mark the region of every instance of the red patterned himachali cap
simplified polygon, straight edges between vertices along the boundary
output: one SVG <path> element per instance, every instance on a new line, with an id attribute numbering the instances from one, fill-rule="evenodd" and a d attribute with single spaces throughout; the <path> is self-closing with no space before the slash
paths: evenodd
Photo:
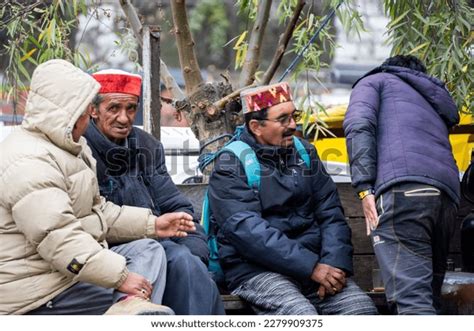
<path id="1" fill-rule="evenodd" d="M 129 73 L 125 71 L 116 69 L 109 69 L 96 72 L 92 75 L 101 85 L 99 92 L 100 94 L 109 93 L 121 93 L 134 95 L 140 97 L 141 85 L 142 79 L 140 75 Z"/>
<path id="2" fill-rule="evenodd" d="M 259 111 L 284 102 L 292 101 L 291 91 L 287 82 L 283 82 L 271 85 L 267 85 L 254 88 L 250 88 L 241 92 L 240 95 L 242 104 L 243 114 L 250 112 Z"/>

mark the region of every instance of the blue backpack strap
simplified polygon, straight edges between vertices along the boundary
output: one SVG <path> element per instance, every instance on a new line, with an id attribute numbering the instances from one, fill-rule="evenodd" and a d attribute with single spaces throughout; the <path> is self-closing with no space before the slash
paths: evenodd
<path id="1" fill-rule="evenodd" d="M 297 137 L 293 136 L 294 145 L 301 158 L 305 163 L 308 168 L 311 168 L 311 162 L 310 157 L 308 153 L 300 139 Z"/>
<path id="2" fill-rule="evenodd" d="M 208 271 L 210 272 L 215 282 L 219 284 L 223 284 L 224 280 L 224 274 L 221 267 L 219 262 L 218 245 L 215 228 L 211 225 L 211 215 L 209 203 L 208 192 L 206 189 L 204 197 L 202 208 L 201 223 L 205 232 L 208 237 L 207 242 L 209 253 Z"/>
<path id="3" fill-rule="evenodd" d="M 204 195 L 203 206 L 202 204 L 201 224 L 205 232 L 205 234 L 209 236 L 208 241 L 208 245 L 210 253 L 210 261 L 218 261 L 218 252 L 217 241 L 215 237 L 215 231 L 211 227 L 211 214 L 210 210 L 208 194 L 208 190 L 206 190 Z"/>
<path id="4" fill-rule="evenodd" d="M 259 189 L 260 183 L 260 165 L 255 153 L 248 144 L 241 141 L 233 141 L 217 152 L 215 155 L 216 158 L 221 152 L 228 151 L 235 155 L 243 165 L 247 178 L 247 182 L 249 186 L 255 189 Z M 201 224 L 206 234 L 211 234 L 212 232 L 210 221 L 211 214 L 209 204 L 208 191 L 206 190 L 203 201 L 201 219 Z"/>
<path id="5" fill-rule="evenodd" d="M 205 233 L 209 236 L 210 226 L 210 211 L 208 195 L 208 191 L 206 188 L 204 195 L 203 203 L 202 206 L 201 221 L 200 223 L 203 228 Z"/>
<path id="6" fill-rule="evenodd" d="M 244 167 L 245 173 L 247 177 L 247 182 L 249 186 L 253 188 L 258 190 L 260 187 L 260 165 L 256 155 L 252 148 L 247 144 L 241 141 L 235 141 L 226 146 L 220 151 L 229 151 L 236 155 Z"/>

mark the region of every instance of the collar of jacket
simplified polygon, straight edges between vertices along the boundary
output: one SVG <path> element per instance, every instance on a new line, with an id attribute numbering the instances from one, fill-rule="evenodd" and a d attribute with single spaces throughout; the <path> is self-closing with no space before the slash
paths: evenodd
<path id="1" fill-rule="evenodd" d="M 137 136 L 134 128 L 133 127 L 127 139 L 125 146 L 118 145 L 107 138 L 97 127 L 93 120 L 91 121 L 87 129 L 86 136 L 88 143 L 100 156 L 107 164 L 113 164 L 121 174 L 123 171 L 122 167 L 129 168 L 129 165 L 137 152 Z"/>
<path id="2" fill-rule="evenodd" d="M 353 88 L 363 79 L 369 76 L 382 72 L 391 74 L 396 76 L 415 90 L 431 105 L 436 112 L 443 120 L 447 126 L 449 128 L 457 124 L 460 120 L 457 106 L 454 102 L 450 94 L 446 88 L 444 82 L 435 77 L 429 75 L 422 72 L 410 69 L 405 67 L 382 65 L 368 72 L 354 83 Z"/>
<path id="3" fill-rule="evenodd" d="M 409 75 L 418 76 L 419 78 L 423 78 L 429 80 L 433 84 L 437 85 L 444 88 L 445 84 L 437 78 L 424 73 L 419 71 L 414 70 L 409 68 L 398 66 L 381 65 L 381 66 L 375 68 L 371 70 L 358 79 L 352 86 L 353 89 L 363 78 L 382 72 L 390 73 L 396 75 Z"/>

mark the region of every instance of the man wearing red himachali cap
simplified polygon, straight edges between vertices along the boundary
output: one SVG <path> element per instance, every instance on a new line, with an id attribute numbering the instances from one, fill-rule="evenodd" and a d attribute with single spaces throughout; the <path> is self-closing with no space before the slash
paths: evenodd
<path id="1" fill-rule="evenodd" d="M 245 121 L 245 127 L 239 141 L 248 145 L 247 153 L 255 152 L 259 165 L 260 185 L 251 187 L 241 162 L 233 153 L 223 152 L 218 156 L 209 184 L 209 201 L 212 213 L 217 225 L 217 239 L 219 243 L 219 256 L 226 282 L 232 293 L 248 301 L 257 314 L 286 315 L 346 314 L 373 314 L 377 312 L 372 301 L 349 277 L 353 274 L 351 232 L 346 222 L 335 185 L 326 171 L 313 146 L 307 142 L 293 137 L 299 115 L 292 100 L 290 89 L 287 82 L 244 90 L 240 95 Z"/>
<path id="2" fill-rule="evenodd" d="M 97 162 L 97 175 L 101 194 L 108 200 L 117 204 L 148 208 L 165 223 L 171 220 L 193 221 L 194 215 L 193 207 L 189 200 L 179 192 L 166 170 L 164 150 L 162 144 L 152 136 L 140 129 L 132 126 L 136 116 L 141 87 L 141 77 L 121 70 L 104 70 L 94 73 L 93 78 L 101 84 L 98 96 L 93 100 L 94 108 L 91 114 L 92 120 L 86 132 L 85 136 Z M 165 250 L 167 261 L 167 275 L 163 304 L 172 308 L 177 315 L 208 315 L 225 314 L 217 287 L 207 271 L 208 255 L 207 241 L 202 229 L 197 220 L 194 220 L 197 230 L 188 234 L 183 238 L 171 238 L 159 241 Z"/>

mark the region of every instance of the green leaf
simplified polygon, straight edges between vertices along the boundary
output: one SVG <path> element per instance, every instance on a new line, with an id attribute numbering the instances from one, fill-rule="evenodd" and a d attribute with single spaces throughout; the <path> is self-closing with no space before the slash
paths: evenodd
<path id="1" fill-rule="evenodd" d="M 35 48 L 31 50 L 21 58 L 20 57 L 20 62 L 23 62 L 29 59 L 29 58 L 39 49 Z"/>
<path id="2" fill-rule="evenodd" d="M 48 41 L 49 39 L 48 45 L 55 45 L 56 43 L 56 20 L 57 19 L 53 18 L 50 23 L 47 30 L 49 31 L 47 33 L 48 37 Z"/>
<path id="3" fill-rule="evenodd" d="M 423 48 L 428 47 L 426 46 L 430 45 L 430 42 L 426 42 L 424 43 L 419 45 L 411 50 L 408 54 L 413 54 L 417 52 Z"/>
<path id="4" fill-rule="evenodd" d="M 391 29 L 395 26 L 402 20 L 404 19 L 406 15 L 411 11 L 409 10 L 406 11 L 396 19 L 392 21 L 388 24 L 387 25 L 387 29 Z"/>
<path id="5" fill-rule="evenodd" d="M 235 47 L 233 48 L 237 50 L 241 45 L 245 39 L 248 33 L 248 31 L 244 31 L 239 37 L 236 42 L 234 46 Z"/>
<path id="6" fill-rule="evenodd" d="M 26 80 L 28 81 L 30 80 L 30 76 L 28 72 L 22 63 L 23 62 L 18 62 L 17 65 L 18 70 L 22 73 Z"/>

